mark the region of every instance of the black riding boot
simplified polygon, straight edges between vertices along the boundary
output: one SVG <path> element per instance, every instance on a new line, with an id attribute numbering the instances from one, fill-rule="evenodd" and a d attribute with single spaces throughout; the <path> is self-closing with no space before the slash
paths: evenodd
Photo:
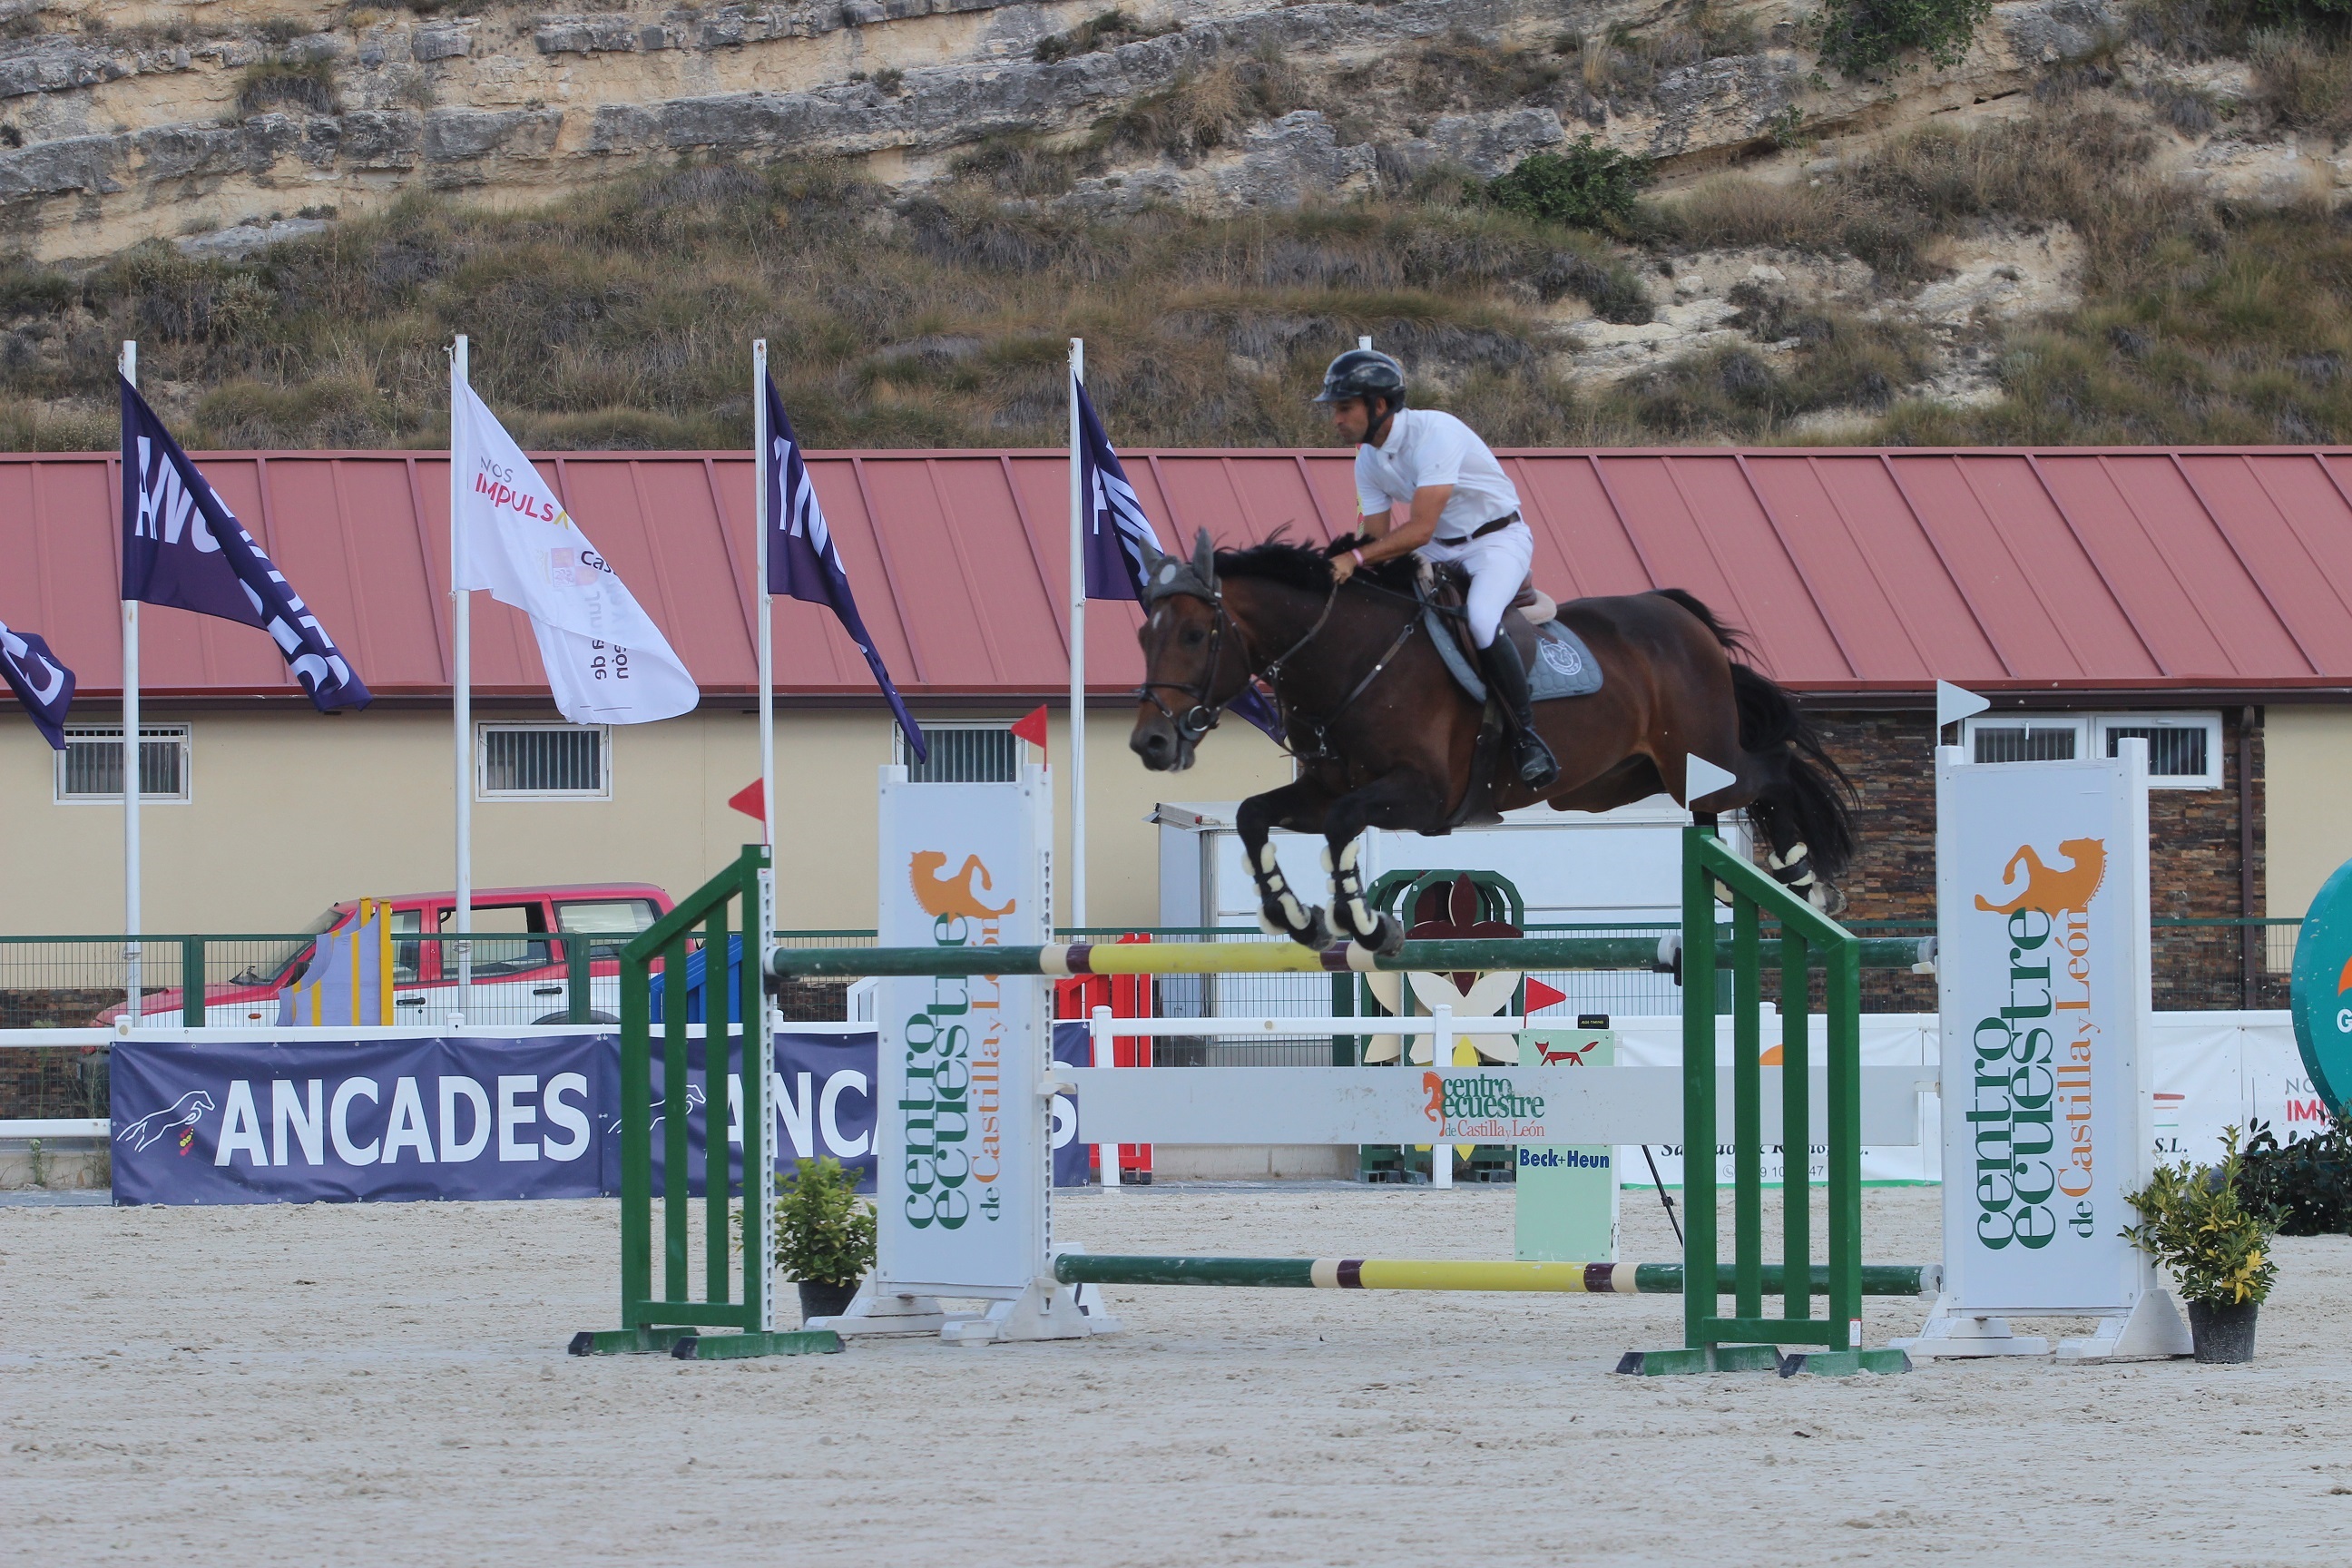
<path id="1" fill-rule="evenodd" d="M 1514 732 L 1512 758 L 1518 778 L 1530 788 L 1543 790 L 1557 779 L 1559 769 L 1551 751 L 1535 730 L 1528 681 L 1517 649 L 1505 632 L 1498 629 L 1493 642 L 1481 652 L 1481 665 L 1491 689 L 1503 704 Z"/>

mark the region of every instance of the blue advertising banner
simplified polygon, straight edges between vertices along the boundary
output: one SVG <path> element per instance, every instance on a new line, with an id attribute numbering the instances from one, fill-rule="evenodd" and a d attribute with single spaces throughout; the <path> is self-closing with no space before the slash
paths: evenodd
<path id="1" fill-rule="evenodd" d="M 616 1195 L 620 1178 L 618 1040 L 610 1032 L 522 1039 L 426 1037 L 394 1039 L 122 1041 L 111 1051 L 115 1200 L 119 1205 L 580 1198 Z M 875 1190 L 876 1038 L 870 1033 L 775 1035 L 772 1087 L 779 1165 L 829 1154 L 857 1173 L 860 1192 Z M 688 1191 L 704 1192 L 708 1095 L 703 1040 L 688 1043 Z M 1075 1109 L 1057 1096 L 1052 1115 L 1055 1185 L 1087 1184 L 1090 1148 L 1076 1141 Z M 740 1046 L 730 1043 L 729 1183 L 740 1182 Z M 654 1192 L 665 1192 L 666 1108 L 658 1036 L 653 1062 Z M 1059 1023 L 1053 1029 L 1055 1061 L 1087 1066 L 1090 1049 L 1083 1023 Z"/>
<path id="2" fill-rule="evenodd" d="M 617 1097 L 617 1054 L 611 1036 L 582 1035 L 512 1040 L 429 1037 L 194 1043 L 122 1041 L 111 1052 L 114 1196 L 122 1205 L 593 1197 L 601 1193 L 601 1150 Z"/>

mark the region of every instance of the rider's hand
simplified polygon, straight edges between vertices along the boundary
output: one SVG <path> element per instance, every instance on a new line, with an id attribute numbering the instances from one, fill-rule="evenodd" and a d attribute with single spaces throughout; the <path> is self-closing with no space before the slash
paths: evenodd
<path id="1" fill-rule="evenodd" d="M 1339 584 L 1345 584 L 1358 569 L 1356 559 L 1352 554 L 1343 554 L 1332 558 L 1329 563 L 1336 583 Z"/>

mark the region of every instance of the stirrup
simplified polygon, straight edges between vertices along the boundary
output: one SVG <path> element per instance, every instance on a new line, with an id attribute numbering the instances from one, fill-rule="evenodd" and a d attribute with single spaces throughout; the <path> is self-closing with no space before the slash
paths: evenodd
<path id="1" fill-rule="evenodd" d="M 1512 746 L 1514 769 L 1521 783 L 1533 789 L 1546 789 L 1556 782 L 1559 773 L 1557 758 L 1540 736 L 1530 728 L 1520 731 Z M 1536 776 L 1529 776 L 1530 763 L 1536 763 Z"/>

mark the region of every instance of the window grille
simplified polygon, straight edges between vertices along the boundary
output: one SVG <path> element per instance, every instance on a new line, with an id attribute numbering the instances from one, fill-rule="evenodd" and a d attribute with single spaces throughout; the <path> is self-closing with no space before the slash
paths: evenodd
<path id="1" fill-rule="evenodd" d="M 478 799 L 533 797 L 610 798 L 609 730 L 604 726 L 486 724 L 479 727 L 478 766 Z"/>
<path id="2" fill-rule="evenodd" d="M 929 752 L 928 761 L 918 761 L 901 735 L 894 728 L 899 762 L 907 768 L 909 783 L 1008 783 L 1016 781 L 1021 742 L 1004 724 L 926 724 L 922 727 Z"/>
<path id="3" fill-rule="evenodd" d="M 2129 738 L 2145 739 L 2148 744 L 2148 768 L 2151 778 L 2193 776 L 2201 777 L 2209 772 L 2207 731 L 2201 726 L 2160 726 L 2125 724 L 2112 724 L 2105 728 L 2105 752 L 2110 758 L 2118 754 L 2118 742 Z"/>
<path id="4" fill-rule="evenodd" d="M 2077 731 L 2072 726 L 1979 725 L 1973 727 L 1974 761 L 1980 763 L 2074 759 L 2076 755 Z"/>
<path id="5" fill-rule="evenodd" d="M 56 763 L 56 799 L 60 803 L 119 803 L 122 798 L 123 727 L 69 725 L 65 731 L 66 747 Z M 186 725 L 141 725 L 140 788 L 142 803 L 185 803 L 190 799 L 191 729 Z"/>

